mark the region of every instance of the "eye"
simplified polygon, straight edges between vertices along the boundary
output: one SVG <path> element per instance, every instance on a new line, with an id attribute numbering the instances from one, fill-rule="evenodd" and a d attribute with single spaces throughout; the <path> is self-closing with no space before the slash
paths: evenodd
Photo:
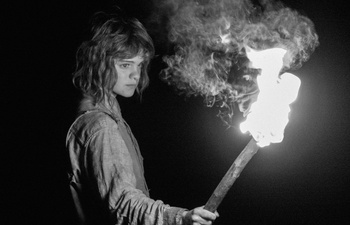
<path id="1" fill-rule="evenodd" d="M 131 65 L 128 63 L 122 63 L 124 64 L 120 64 L 119 66 L 124 69 L 129 68 Z"/>

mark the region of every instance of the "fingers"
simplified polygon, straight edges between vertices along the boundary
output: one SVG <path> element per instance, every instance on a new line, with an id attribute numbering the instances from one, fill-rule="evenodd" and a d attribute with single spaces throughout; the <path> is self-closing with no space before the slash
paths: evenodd
<path id="1" fill-rule="evenodd" d="M 202 206 L 203 207 L 198 207 L 190 211 L 188 211 L 184 212 L 183 217 L 184 225 L 212 225 L 213 221 L 219 216 L 218 212 L 213 213 L 207 210 Z"/>
<path id="2" fill-rule="evenodd" d="M 200 216 L 195 214 L 193 214 L 191 220 L 192 218 L 193 225 L 211 225 L 212 223 L 212 221 L 211 220 L 207 220 Z"/>
<path id="3" fill-rule="evenodd" d="M 219 217 L 219 214 L 216 210 L 215 213 L 216 217 Z"/>
<path id="4" fill-rule="evenodd" d="M 192 210 L 191 220 L 192 220 L 194 225 L 197 223 L 201 225 L 211 225 L 214 220 L 219 216 L 217 212 L 213 213 L 207 210 L 206 211 L 203 207 L 199 207 Z"/>
<path id="5" fill-rule="evenodd" d="M 219 215 L 217 211 L 214 213 L 211 212 L 207 210 L 202 206 L 202 207 L 195 208 L 193 211 L 194 211 L 194 214 L 196 214 L 205 219 L 210 220 L 215 220 L 218 216 L 219 218 Z"/>

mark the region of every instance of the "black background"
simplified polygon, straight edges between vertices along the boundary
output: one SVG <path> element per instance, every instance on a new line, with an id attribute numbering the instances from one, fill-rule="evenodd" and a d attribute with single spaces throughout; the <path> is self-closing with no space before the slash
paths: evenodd
<path id="1" fill-rule="evenodd" d="M 122 1 L 77 1 L 16 2 L 10 5 L 3 4 L 2 11 L 3 21 L 1 41 L 3 71 L 1 75 L 3 116 L 1 157 L 3 178 L 2 184 L 4 224 L 73 224 L 74 218 L 65 173 L 65 152 L 64 145 L 66 132 L 74 118 L 79 95 L 71 83 L 71 74 L 74 70 L 75 52 L 80 43 L 87 38 L 90 18 L 94 12 L 107 9 L 117 5 L 146 24 L 155 6 L 151 1 L 144 0 Z M 350 120 L 349 115 L 349 66 L 348 9 L 342 1 L 284 0 L 286 5 L 307 15 L 315 24 L 321 43 L 309 60 L 301 69 L 292 72 L 301 78 L 302 84 L 298 100 L 293 104 L 290 122 L 286 129 L 284 142 L 261 149 L 244 170 L 218 209 L 220 216 L 215 224 L 219 225 L 238 224 L 342 224 L 350 221 L 348 206 L 350 202 L 349 185 L 350 168 L 349 164 L 350 156 L 348 142 Z M 235 129 L 227 129 L 217 116 L 218 109 L 205 107 L 202 98 L 185 98 L 176 94 L 171 88 L 159 80 L 158 75 L 163 66 L 161 58 L 169 46 L 164 32 L 159 26 L 157 34 L 149 27 L 156 46 L 158 57 L 154 59 L 151 72 L 151 85 L 144 94 L 142 102 L 135 98 L 119 100 L 125 117 L 139 142 L 144 159 L 147 180 L 153 199 L 160 199 L 170 205 L 191 208 L 204 205 L 220 180 L 250 138 Z"/>

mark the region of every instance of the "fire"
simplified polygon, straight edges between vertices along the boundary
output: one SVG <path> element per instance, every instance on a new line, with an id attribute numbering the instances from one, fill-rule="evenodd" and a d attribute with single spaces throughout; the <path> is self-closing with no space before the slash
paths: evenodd
<path id="1" fill-rule="evenodd" d="M 283 128 L 271 128 L 261 124 L 269 118 L 275 122 L 277 111 L 283 111 L 287 121 L 282 124 L 288 123 L 288 114 L 277 106 L 276 100 L 269 100 L 268 95 L 280 99 L 287 98 L 286 90 L 291 86 L 290 81 L 297 87 L 300 83 L 290 74 L 284 74 L 280 76 L 281 70 L 294 70 L 300 68 L 309 58 L 319 44 L 318 37 L 313 23 L 310 19 L 294 10 L 271 0 L 261 1 L 241 0 L 164 0 L 158 13 L 168 18 L 168 39 L 174 46 L 174 53 L 164 56 L 163 60 L 168 66 L 161 71 L 161 79 L 170 85 L 174 85 L 179 92 L 188 96 L 202 96 L 208 107 L 216 106 L 220 107 L 218 116 L 229 126 L 236 127 L 235 120 L 232 120 L 236 105 L 245 116 L 252 109 L 246 122 L 241 127 L 250 132 L 263 145 L 283 139 Z M 255 110 L 257 106 L 261 112 L 264 105 L 271 109 L 277 109 L 273 112 L 268 112 L 263 120 L 255 118 Z M 253 67 L 261 69 L 262 73 L 258 78 L 259 82 L 256 82 L 256 71 L 249 68 L 246 63 L 246 57 L 247 51 Z M 259 101 L 251 108 L 251 101 L 256 98 L 257 83 L 259 83 L 260 94 Z M 265 99 L 272 103 L 258 103 Z M 254 124 L 261 128 L 250 128 Z M 283 104 L 289 109 L 289 103 Z M 281 50 L 271 50 L 277 47 Z M 265 140 L 270 135 L 270 141 Z M 265 59 L 260 62 L 259 58 Z M 268 93 L 273 91 L 274 95 Z M 251 50 L 245 46 L 250 46 Z M 257 121 L 249 122 L 253 119 Z"/>
<path id="2" fill-rule="evenodd" d="M 285 73 L 281 75 L 282 71 L 297 69 L 306 62 L 319 44 L 318 37 L 313 22 L 308 18 L 274 0 L 254 1 L 246 0 L 163 0 L 160 8 L 157 12 L 157 18 L 168 17 L 168 37 L 170 42 L 175 45 L 174 53 L 163 57 L 164 62 L 168 65 L 161 73 L 161 78 L 168 83 L 187 95 L 203 96 L 206 104 L 211 107 L 215 105 L 221 106 L 219 117 L 229 126 L 236 105 L 247 119 L 240 126 L 242 132 L 249 132 L 253 137 L 234 162 L 213 193 L 204 208 L 214 212 L 245 166 L 260 147 L 268 146 L 272 143 L 277 143 L 283 140 L 284 130 L 289 121 L 290 104 L 296 99 L 301 82 L 297 77 L 289 73 Z M 249 67 L 259 69 L 259 75 L 253 70 Z M 256 102 L 251 102 L 256 98 L 257 88 L 259 92 Z M 247 67 L 246 56 L 251 62 Z"/>
<path id="3" fill-rule="evenodd" d="M 256 102 L 252 104 L 248 115 L 246 121 L 240 124 L 240 128 L 243 133 L 249 131 L 260 147 L 268 146 L 271 143 L 278 143 L 282 141 L 284 136 L 284 130 L 289 121 L 288 116 L 290 109 L 289 105 L 296 100 L 301 82 L 296 76 L 290 73 L 283 73 L 280 77 L 279 75 L 283 65 L 283 58 L 287 51 L 281 48 L 274 48 L 260 51 L 256 51 L 248 47 L 246 47 L 247 56 L 251 63 L 251 67 L 262 70 L 257 79 L 258 86 L 260 91 Z"/>

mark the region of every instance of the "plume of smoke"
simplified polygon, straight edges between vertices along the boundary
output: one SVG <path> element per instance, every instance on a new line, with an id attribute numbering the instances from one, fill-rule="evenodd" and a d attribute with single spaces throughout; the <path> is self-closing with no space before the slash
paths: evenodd
<path id="1" fill-rule="evenodd" d="M 168 38 L 175 46 L 174 54 L 163 57 L 168 67 L 162 71 L 162 78 L 188 95 L 203 95 L 208 106 L 212 106 L 216 103 L 227 109 L 221 116 L 226 118 L 231 118 L 233 110 L 233 103 L 238 103 L 240 110 L 244 112 L 258 91 L 255 81 L 257 73 L 248 68 L 246 63 L 245 50 L 246 46 L 257 50 L 261 50 L 274 47 L 280 47 L 286 49 L 287 53 L 284 58 L 284 70 L 298 68 L 308 59 L 319 43 L 318 38 L 311 20 L 295 11 L 282 5 L 268 0 L 263 0 L 257 5 L 248 0 L 167 0 L 164 4 L 169 11 L 168 25 L 169 33 Z"/>

